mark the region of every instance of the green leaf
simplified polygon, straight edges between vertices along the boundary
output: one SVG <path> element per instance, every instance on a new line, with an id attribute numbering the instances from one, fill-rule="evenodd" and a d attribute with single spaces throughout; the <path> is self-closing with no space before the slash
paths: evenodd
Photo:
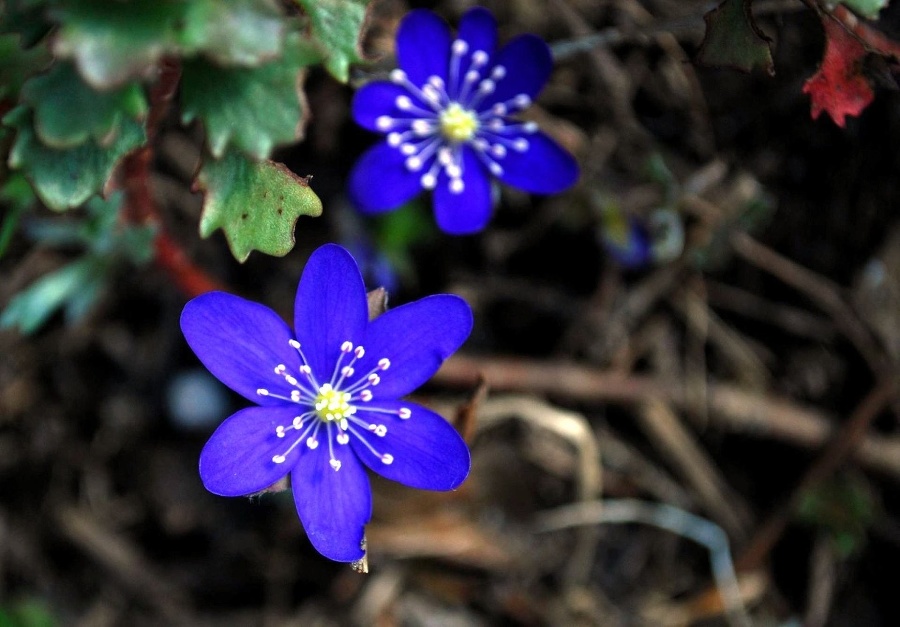
<path id="1" fill-rule="evenodd" d="M 198 117 L 204 123 L 210 150 L 215 157 L 221 157 L 230 143 L 258 160 L 268 157 L 275 145 L 299 140 L 302 136 L 306 118 L 305 104 L 301 88 L 305 67 L 317 61 L 320 55 L 309 45 L 295 36 L 286 41 L 282 57 L 256 68 L 221 68 L 200 59 L 184 63 L 182 82 L 182 120 L 186 124 Z"/>
<path id="2" fill-rule="evenodd" d="M 73 58 L 80 72 L 88 83 L 98 88 L 111 87 L 125 83 L 128 79 L 143 77 L 164 54 L 178 51 L 178 43 L 181 39 L 200 38 L 190 32 L 193 25 L 186 20 L 189 3 L 173 0 L 135 0 L 128 2 L 93 0 L 65 0 L 58 9 L 56 17 L 61 24 L 54 43 L 54 52 L 62 58 Z"/>
<path id="3" fill-rule="evenodd" d="M 235 65 L 254 66 L 278 56 L 281 52 L 285 34 L 285 22 L 276 4 L 271 0 L 230 0 L 226 2 L 219 0 L 194 0 L 190 5 L 188 20 L 191 24 L 197 24 L 195 41 L 183 41 L 183 47 L 188 51 L 199 51 L 222 65 Z"/>
<path id="4" fill-rule="evenodd" d="M 729 67 L 747 72 L 758 66 L 766 70 L 770 75 L 774 75 L 774 66 L 769 43 L 769 38 L 758 28 L 750 11 L 751 0 L 724 0 L 718 7 L 705 15 L 706 33 L 698 55 L 698 61 L 704 65 L 716 67 Z"/>
<path id="5" fill-rule="evenodd" d="M 294 226 L 299 216 L 304 215 L 315 217 L 321 215 L 322 209 L 321 201 L 308 185 L 307 179 L 294 174 L 283 165 L 269 161 L 253 162 L 238 153 L 229 152 L 220 160 L 204 162 L 194 186 L 206 192 L 200 226 L 201 236 L 205 238 L 219 228 L 223 229 L 233 255 L 239 261 L 245 261 L 253 249 L 275 256 L 284 256 L 294 247 Z"/>
<path id="6" fill-rule="evenodd" d="M 0 328 L 18 328 L 22 334 L 30 334 L 36 331 L 58 310 L 66 309 L 67 322 L 75 322 L 87 311 L 86 300 L 94 301 L 99 294 L 105 273 L 105 264 L 95 256 L 86 256 L 55 271 L 43 276 L 13 297 L 4 311 L 0 315 Z"/>
<path id="7" fill-rule="evenodd" d="M 24 82 L 31 76 L 49 65 L 51 59 L 48 51 L 42 46 L 26 50 L 22 48 L 19 36 L 12 34 L 0 35 L 0 98 L 16 99 Z"/>
<path id="8" fill-rule="evenodd" d="M 54 52 L 64 58 L 73 57 L 80 72 L 88 83 L 97 87 L 113 87 L 130 79 L 145 77 L 163 55 L 191 56 L 203 53 L 224 64 L 256 65 L 276 56 L 281 50 L 284 34 L 284 20 L 274 0 L 190 0 L 133 0 L 126 2 L 103 0 L 63 0 L 57 17 L 61 25 L 54 44 Z"/>
<path id="9" fill-rule="evenodd" d="M 829 9 L 833 9 L 838 4 L 842 4 L 854 12 L 867 18 L 872 19 L 877 19 L 880 11 L 887 6 L 889 0 L 840 0 L 839 2 L 833 1 L 826 1 L 826 5 Z"/>
<path id="10" fill-rule="evenodd" d="M 362 29 L 367 17 L 367 6 L 371 0 L 296 0 L 310 16 L 313 35 L 321 44 L 326 55 L 325 66 L 336 79 L 342 82 L 347 82 L 349 78 L 349 64 L 363 60 L 359 44 Z"/>
<path id="11" fill-rule="evenodd" d="M 99 146 L 107 146 L 114 141 L 125 119 L 143 119 L 147 111 L 147 102 L 140 86 L 132 83 L 113 91 L 96 91 L 82 81 L 73 65 L 61 62 L 45 74 L 31 78 L 22 89 L 22 100 L 31 104 L 34 109 L 34 128 L 41 142 L 47 146 L 60 149 L 74 147 L 92 138 Z"/>
<path id="12" fill-rule="evenodd" d="M 43 38 L 52 28 L 52 23 L 48 20 L 46 0 L 5 0 L 0 8 L 0 33 L 13 33 L 21 36 L 21 43 L 24 48 L 30 48 Z"/>
<path id="13" fill-rule="evenodd" d="M 123 120 L 120 131 L 114 141 L 107 147 L 101 147 L 91 140 L 74 148 L 60 150 L 45 146 L 36 137 L 32 124 L 32 115 L 25 107 L 18 107 L 5 116 L 3 122 L 17 129 L 17 136 L 10 152 L 9 163 L 11 168 L 20 170 L 31 182 L 38 196 L 50 209 L 61 210 L 80 205 L 93 195 L 103 189 L 119 160 L 126 154 L 146 141 L 145 132 L 141 125 L 131 120 Z"/>

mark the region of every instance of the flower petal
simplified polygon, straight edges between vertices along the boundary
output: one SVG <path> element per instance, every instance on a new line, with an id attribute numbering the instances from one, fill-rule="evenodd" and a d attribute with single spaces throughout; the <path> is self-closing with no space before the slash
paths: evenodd
<path id="1" fill-rule="evenodd" d="M 299 447 L 288 454 L 285 462 L 278 464 L 272 461 L 273 456 L 285 453 L 293 442 L 289 437 L 279 438 L 276 434 L 276 427 L 289 425 L 300 409 L 297 405 L 282 404 L 274 407 L 252 407 L 241 410 L 226 419 L 210 437 L 200 455 L 200 475 L 206 489 L 215 494 L 223 496 L 241 496 L 256 493 L 270 486 L 288 473 L 296 461 Z"/>
<path id="2" fill-rule="evenodd" d="M 343 343 L 349 340 L 355 347 L 363 339 L 368 319 L 368 312 L 365 286 L 356 262 L 347 250 L 337 244 L 327 244 L 314 251 L 307 262 L 297 289 L 294 314 L 294 323 L 298 341 L 316 379 L 321 385 L 330 379 Z"/>
<path id="3" fill-rule="evenodd" d="M 480 50 L 492 55 L 495 51 L 497 39 L 497 23 L 492 13 L 483 7 L 473 7 L 464 14 L 460 20 L 457 38 L 467 42 L 469 53 Z"/>
<path id="4" fill-rule="evenodd" d="M 491 190 L 491 179 L 471 148 L 466 145 L 463 149 L 463 169 L 462 180 L 464 187 L 461 193 L 453 193 L 449 187 L 451 179 L 442 171 L 434 192 L 434 204 L 435 218 L 440 229 L 449 234 L 460 235 L 475 233 L 485 228 L 492 214 L 493 202 Z"/>
<path id="5" fill-rule="evenodd" d="M 552 57 L 548 45 L 536 35 L 524 34 L 511 39 L 494 57 L 494 67 L 501 66 L 506 70 L 505 78 L 496 81 L 496 90 L 479 105 L 479 110 L 485 110 L 495 103 L 508 101 L 519 95 L 525 94 L 533 101 L 547 81 L 553 69 Z"/>
<path id="6" fill-rule="evenodd" d="M 274 374 L 274 369 L 279 363 L 295 369 L 299 364 L 299 358 L 288 342 L 293 337 L 289 328 L 275 312 L 264 306 L 224 292 L 210 292 L 195 298 L 186 304 L 181 316 L 181 327 L 186 340 L 197 356 L 210 372 L 231 389 L 259 405 L 273 405 L 282 402 L 275 399 L 258 395 L 256 390 L 263 387 L 278 393 L 289 393 L 290 388 L 282 378 Z"/>
<path id="7" fill-rule="evenodd" d="M 499 179 L 509 185 L 532 193 L 551 194 L 560 192 L 571 186 L 577 181 L 579 174 L 579 167 L 573 156 L 566 151 L 547 135 L 539 131 L 521 135 L 528 143 L 528 148 L 523 153 L 511 148 L 502 160 L 498 160 L 504 170 Z"/>
<path id="8" fill-rule="evenodd" d="M 364 432 L 362 436 L 380 455 L 389 454 L 392 458 L 391 463 L 386 463 L 356 437 L 351 435 L 350 440 L 354 450 L 363 463 L 382 476 L 414 488 L 445 491 L 455 489 L 464 481 L 470 470 L 470 454 L 464 441 L 457 431 L 440 415 L 415 403 L 398 401 L 391 403 L 381 402 L 376 404 L 386 409 L 398 410 L 402 407 L 411 410 L 411 418 L 402 419 L 395 415 L 358 410 L 357 416 L 373 424 L 384 425 L 388 432 L 381 438 L 370 432 Z"/>
<path id="9" fill-rule="evenodd" d="M 405 164 L 406 157 L 397 149 L 390 146 L 385 142 L 381 142 L 362 155 L 355 165 L 349 176 L 349 193 L 355 205 L 364 213 L 379 213 L 395 209 L 415 196 L 422 190 L 420 179 L 423 171 L 410 171 Z"/>
<path id="10" fill-rule="evenodd" d="M 418 107 L 426 107 L 416 95 L 409 92 L 406 88 L 387 81 L 374 81 L 363 86 L 355 93 L 352 104 L 352 116 L 357 123 L 370 130 L 382 133 L 389 129 L 380 128 L 377 124 L 377 119 L 382 116 L 387 116 L 392 118 L 403 117 L 409 117 L 408 113 L 396 108 L 397 97 L 405 96 L 411 99 Z"/>
<path id="11" fill-rule="evenodd" d="M 393 400 L 411 392 L 427 381 L 437 370 L 443 361 L 459 348 L 470 334 L 473 322 L 472 312 L 468 304 L 459 296 L 442 294 L 430 296 L 389 310 L 370 323 L 365 343 L 366 354 L 356 369 L 361 375 L 370 372 L 383 357 L 391 362 L 386 370 L 379 372 L 380 382 L 370 388 L 374 396 L 379 402 L 383 399 Z"/>
<path id="12" fill-rule="evenodd" d="M 401 22 L 396 38 L 396 54 L 399 67 L 404 71 L 411 82 L 419 87 L 423 86 L 429 77 L 434 75 L 446 80 L 449 64 L 451 35 L 449 27 L 445 21 L 429 10 L 419 9 L 407 14 Z"/>
<path id="13" fill-rule="evenodd" d="M 350 446 L 333 444 L 334 457 L 342 464 L 336 472 L 329 464 L 328 450 L 322 442 L 316 451 L 304 451 L 291 474 L 294 499 L 298 514 L 312 544 L 324 556 L 335 561 L 348 562 L 360 559 L 364 553 L 361 547 L 364 534 L 364 527 L 371 517 L 371 495 L 367 474 Z"/>

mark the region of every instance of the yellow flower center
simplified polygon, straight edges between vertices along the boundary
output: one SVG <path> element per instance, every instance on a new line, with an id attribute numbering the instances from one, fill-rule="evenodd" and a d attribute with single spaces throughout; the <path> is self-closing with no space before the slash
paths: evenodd
<path id="1" fill-rule="evenodd" d="M 451 103 L 440 115 L 440 126 L 442 135 L 447 139 L 453 142 L 464 142 L 470 140 L 475 134 L 479 127 L 479 122 L 475 114 L 471 111 L 465 109 L 457 103 Z"/>
<path id="2" fill-rule="evenodd" d="M 351 394 L 333 389 L 332 384 L 324 384 L 319 389 L 314 401 L 314 407 L 319 418 L 326 421 L 340 421 L 356 413 L 356 407 L 350 404 Z"/>

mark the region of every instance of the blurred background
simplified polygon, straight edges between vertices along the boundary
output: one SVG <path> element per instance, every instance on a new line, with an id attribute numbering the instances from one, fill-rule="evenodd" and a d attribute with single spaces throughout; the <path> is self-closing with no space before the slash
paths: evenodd
<path id="1" fill-rule="evenodd" d="M 896 208 L 900 199 L 900 114 L 893 66 L 879 56 L 864 68 L 877 97 L 842 129 L 825 114 L 813 121 L 803 84 L 817 70 L 825 43 L 820 17 L 801 1 L 753 2 L 757 25 L 771 40 L 775 74 L 703 67 L 695 63 L 711 3 L 685 0 L 521 0 L 483 3 L 498 17 L 501 41 L 525 31 L 541 35 L 558 55 L 551 81 L 527 114 L 576 156 L 583 170 L 579 185 L 561 195 L 540 198 L 503 187 L 490 228 L 474 237 L 449 237 L 436 230 L 427 196 L 378 219 L 360 217 L 344 195 L 347 175 L 356 158 L 377 139 L 349 119 L 353 87 L 394 67 L 391 48 L 399 20 L 413 5 L 432 8 L 454 25 L 472 2 L 376 0 L 371 6 L 362 46 L 374 63 L 351 70 L 349 87 L 316 68 L 304 83 L 311 117 L 304 141 L 273 156 L 309 182 L 324 204 L 323 216 L 298 220 L 295 248 L 282 259 L 253 252 L 243 265 L 234 260 L 220 231 L 203 240 L 196 233 L 203 197 L 190 189 L 203 149 L 202 128 L 170 114 L 159 126 L 151 182 L 165 228 L 194 264 L 223 287 L 290 316 L 295 287 L 309 253 L 324 242 L 343 242 L 359 260 L 370 288 L 385 286 L 394 305 L 440 291 L 461 294 L 475 311 L 475 330 L 466 345 L 415 398 L 441 412 L 461 430 L 471 445 L 474 470 L 460 491 L 433 495 L 373 479 L 375 513 L 368 531 L 368 575 L 318 556 L 304 535 L 289 492 L 231 500 L 206 493 L 196 472 L 200 448 L 220 421 L 247 404 L 206 373 L 183 340 L 177 321 L 187 296 L 165 269 L 145 258 L 121 261 L 89 309 L 50 314 L 31 334 L 16 326 L 0 333 L 0 626 L 54 625 L 896 625 L 900 620 L 896 573 L 900 550 L 900 396 L 900 233 Z M 75 259 L 99 217 L 88 208 L 60 215 L 43 208 L 24 216 L 0 255 L 0 308 L 40 277 Z M 730 548 L 743 612 L 722 601 L 720 567 Z M 886 8 L 877 26 L 890 37 L 900 7 Z M 568 45 L 598 32 L 600 43 L 584 50 Z"/>

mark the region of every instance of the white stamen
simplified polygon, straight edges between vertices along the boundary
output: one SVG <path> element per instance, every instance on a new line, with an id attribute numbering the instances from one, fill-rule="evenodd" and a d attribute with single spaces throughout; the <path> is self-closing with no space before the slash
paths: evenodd
<path id="1" fill-rule="evenodd" d="M 343 342 L 340 348 L 341 352 L 346 353 L 350 353 L 353 349 L 353 345 L 350 341 L 346 341 L 344 342 Z"/>
<path id="2" fill-rule="evenodd" d="M 482 50 L 476 50 L 472 55 L 472 64 L 477 67 L 486 64 L 489 59 L 488 53 Z"/>
<path id="3" fill-rule="evenodd" d="M 502 158 L 506 156 L 507 152 L 506 147 L 501 144 L 496 144 L 491 147 L 491 152 L 494 156 L 498 158 Z"/>
<path id="4" fill-rule="evenodd" d="M 317 448 L 319 443 L 317 439 L 314 438 L 316 437 L 310 436 L 306 441 L 308 448 L 313 449 L 313 450 Z"/>
<path id="5" fill-rule="evenodd" d="M 349 441 L 349 436 L 345 433 L 339 433 L 336 437 L 337 442 L 342 445 L 346 445 Z"/>
<path id="6" fill-rule="evenodd" d="M 493 68 L 491 75 L 493 79 L 498 81 L 505 77 L 506 73 L 506 69 L 503 65 L 498 65 Z"/>
<path id="7" fill-rule="evenodd" d="M 363 346 L 357 346 L 354 352 L 355 357 L 358 359 L 362 358 L 365 354 L 365 350 Z"/>
<path id="8" fill-rule="evenodd" d="M 405 164 L 407 169 L 414 172 L 420 170 L 422 167 L 422 161 L 419 157 L 415 156 L 411 156 L 406 159 Z"/>
<path id="9" fill-rule="evenodd" d="M 372 392 L 369 390 L 362 390 L 360 393 L 360 398 L 363 402 L 367 402 L 371 400 L 373 396 Z"/>
<path id="10" fill-rule="evenodd" d="M 417 119 L 412 123 L 411 127 L 414 132 L 418 135 L 423 136 L 430 134 L 434 129 L 432 123 L 427 120 Z"/>
<path id="11" fill-rule="evenodd" d="M 495 82 L 489 79 L 486 79 L 480 82 L 479 91 L 483 94 L 488 94 L 492 93 L 495 89 Z"/>
<path id="12" fill-rule="evenodd" d="M 446 166 L 445 170 L 448 176 L 454 179 L 461 177 L 462 171 L 459 165 L 454 163 L 451 163 Z"/>
<path id="13" fill-rule="evenodd" d="M 463 192 L 465 187 L 461 178 L 455 178 L 450 181 L 449 186 L 450 191 L 455 194 L 459 194 Z"/>
<path id="14" fill-rule="evenodd" d="M 409 419 L 411 416 L 411 412 L 410 408 L 402 407 L 398 410 L 398 414 L 401 419 Z"/>
<path id="15" fill-rule="evenodd" d="M 293 390 L 292 392 L 291 390 L 290 398 L 292 402 L 299 403 L 300 401 L 300 391 L 298 390 Z"/>
<path id="16" fill-rule="evenodd" d="M 297 416 L 292 420 L 292 425 L 295 430 L 299 430 L 302 426 L 304 420 L 303 416 Z"/>
<path id="17" fill-rule="evenodd" d="M 293 339 L 289 339 L 289 345 L 295 349 L 299 349 L 302 345 L 297 341 Z"/>
<path id="18" fill-rule="evenodd" d="M 399 146 L 402 142 L 403 138 L 401 133 L 390 133 L 387 137 L 387 142 L 391 147 L 395 147 Z"/>
<path id="19" fill-rule="evenodd" d="M 439 90 L 444 88 L 444 82 L 441 77 L 436 75 L 431 75 L 427 80 L 429 85 Z"/>
<path id="20" fill-rule="evenodd" d="M 407 143 L 400 145 L 400 150 L 402 154 L 409 156 L 414 155 L 417 150 L 415 145 Z"/>
<path id="21" fill-rule="evenodd" d="M 527 151 L 529 147 L 529 143 L 526 139 L 522 138 L 517 138 L 513 143 L 513 148 L 519 152 L 523 152 Z"/>
<path id="22" fill-rule="evenodd" d="M 372 386 L 377 386 L 380 382 L 380 378 L 377 374 L 373 373 L 372 372 L 367 378 L 369 382 Z"/>
<path id="23" fill-rule="evenodd" d="M 382 115 L 377 118 L 375 122 L 377 128 L 382 131 L 386 131 L 390 130 L 393 126 L 394 120 L 390 117 L 386 115 Z"/>
<path id="24" fill-rule="evenodd" d="M 405 111 L 411 109 L 413 106 L 411 99 L 407 96 L 403 95 L 399 95 L 395 100 L 395 104 L 398 109 Z"/>
<path id="25" fill-rule="evenodd" d="M 377 366 L 383 371 L 388 369 L 389 368 L 391 364 L 390 360 L 386 358 L 382 358 L 377 362 Z"/>
<path id="26" fill-rule="evenodd" d="M 384 437 L 386 435 L 387 431 L 386 426 L 384 425 L 377 425 L 374 430 L 375 435 L 380 437 Z"/>
<path id="27" fill-rule="evenodd" d="M 527 133 L 531 134 L 538 131 L 538 123 L 531 121 L 527 121 L 523 126 L 523 130 Z"/>
<path id="28" fill-rule="evenodd" d="M 494 162 L 490 162 L 489 167 L 490 171 L 494 176 L 499 177 L 503 175 L 503 169 L 498 163 Z"/>
<path id="29" fill-rule="evenodd" d="M 502 116 L 507 114 L 507 108 L 505 104 L 501 103 L 497 103 L 492 107 L 491 111 L 496 115 Z"/>
<path id="30" fill-rule="evenodd" d="M 381 455 L 381 460 L 384 464 L 389 465 L 394 461 L 394 457 L 390 454 L 386 454 Z"/>
<path id="31" fill-rule="evenodd" d="M 430 190 L 436 188 L 437 179 L 435 175 L 430 173 L 425 173 L 420 179 L 420 185 L 425 189 Z"/>
<path id="32" fill-rule="evenodd" d="M 330 458 L 329 463 L 334 470 L 337 471 L 341 468 L 341 463 L 339 460 L 335 459 L 331 459 Z"/>
<path id="33" fill-rule="evenodd" d="M 282 455 L 277 455 L 273 456 L 272 461 L 277 464 L 280 464 L 284 462 L 286 458 Z"/>
<path id="34" fill-rule="evenodd" d="M 395 69 L 390 72 L 390 80 L 395 83 L 401 83 L 405 82 L 407 78 L 406 74 L 403 70 Z"/>
<path id="35" fill-rule="evenodd" d="M 514 105 L 519 108 L 524 108 L 529 107 L 532 101 L 530 97 L 526 94 L 518 94 L 513 100 Z"/>
<path id="36" fill-rule="evenodd" d="M 349 377 L 353 375 L 355 371 L 352 367 L 348 365 L 341 369 L 341 373 L 343 377 Z"/>
<path id="37" fill-rule="evenodd" d="M 258 395 L 263 396 L 267 396 L 269 395 L 269 391 L 267 389 L 261 388 L 256 391 Z"/>
<path id="38" fill-rule="evenodd" d="M 276 433 L 277 437 L 282 438 L 286 437 L 285 436 L 285 430 L 284 426 L 280 426 L 276 427 Z"/>
<path id="39" fill-rule="evenodd" d="M 480 78 L 480 74 L 475 70 L 469 70 L 465 75 L 465 81 L 470 83 L 474 83 L 476 81 Z"/>
<path id="40" fill-rule="evenodd" d="M 457 39 L 453 42 L 452 46 L 452 50 L 453 54 L 460 55 L 465 54 L 468 50 L 468 45 L 465 41 Z"/>

